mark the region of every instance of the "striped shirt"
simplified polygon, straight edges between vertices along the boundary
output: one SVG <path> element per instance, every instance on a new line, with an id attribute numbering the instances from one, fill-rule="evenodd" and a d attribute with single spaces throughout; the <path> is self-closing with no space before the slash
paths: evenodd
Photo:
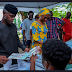
<path id="1" fill-rule="evenodd" d="M 64 22 L 62 20 L 56 17 L 52 17 L 52 18 L 51 22 L 50 20 L 47 20 L 46 22 L 48 29 L 47 38 L 50 39 L 57 39 L 58 37 L 57 26 L 58 24 L 62 24 Z"/>

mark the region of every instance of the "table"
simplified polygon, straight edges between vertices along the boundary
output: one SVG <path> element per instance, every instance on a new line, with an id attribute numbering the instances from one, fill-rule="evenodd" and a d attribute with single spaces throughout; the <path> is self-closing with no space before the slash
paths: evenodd
<path id="1" fill-rule="evenodd" d="M 18 69 L 18 64 L 11 65 L 9 69 L 10 70 L 30 70 L 30 63 L 31 65 L 30 61 L 22 61 L 21 65 Z M 36 59 L 35 66 L 35 70 L 45 70 L 42 64 L 42 55 L 37 54 L 37 56 L 40 58 Z"/>

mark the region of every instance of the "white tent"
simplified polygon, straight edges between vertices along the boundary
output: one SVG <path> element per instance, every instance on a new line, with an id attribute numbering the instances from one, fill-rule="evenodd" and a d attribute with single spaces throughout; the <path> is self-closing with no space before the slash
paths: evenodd
<path id="1" fill-rule="evenodd" d="M 12 4 L 14 5 L 19 9 L 17 10 L 27 12 L 31 10 L 34 12 L 37 13 L 40 11 L 38 10 L 42 8 L 46 8 L 50 9 L 56 6 L 69 3 L 70 2 L 0 2 L 0 9 L 3 9 L 4 5 L 7 4 Z"/>

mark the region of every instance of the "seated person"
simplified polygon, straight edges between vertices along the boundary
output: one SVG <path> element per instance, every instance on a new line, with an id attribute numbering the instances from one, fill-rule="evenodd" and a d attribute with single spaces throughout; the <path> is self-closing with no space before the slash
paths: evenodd
<path id="1" fill-rule="evenodd" d="M 67 44 L 61 40 L 55 39 L 49 39 L 45 41 L 42 45 L 42 63 L 43 65 L 46 70 L 65 70 L 66 65 L 68 64 L 71 58 L 71 50 L 69 46 L 67 46 Z M 35 61 L 35 57 L 32 56 L 31 59 L 32 63 L 31 61 L 31 66 L 30 70 L 34 70 L 35 68 L 34 69 Z"/>

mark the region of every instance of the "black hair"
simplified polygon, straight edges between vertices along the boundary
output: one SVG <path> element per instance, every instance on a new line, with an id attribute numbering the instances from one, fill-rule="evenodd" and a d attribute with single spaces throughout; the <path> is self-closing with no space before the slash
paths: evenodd
<path id="1" fill-rule="evenodd" d="M 37 15 L 39 14 L 35 15 L 35 20 L 36 18 L 39 19 L 39 15 Z"/>
<path id="2" fill-rule="evenodd" d="M 66 43 L 60 40 L 56 39 L 49 39 L 43 43 L 42 46 L 42 53 L 43 59 L 47 61 L 49 63 L 50 63 L 53 68 L 57 70 L 64 70 L 67 64 L 68 64 L 70 59 L 71 59 L 71 48 L 69 46 L 68 47 Z"/>
<path id="3" fill-rule="evenodd" d="M 33 13 L 34 15 L 33 11 L 29 11 L 28 14 L 29 16 L 29 13 Z"/>

